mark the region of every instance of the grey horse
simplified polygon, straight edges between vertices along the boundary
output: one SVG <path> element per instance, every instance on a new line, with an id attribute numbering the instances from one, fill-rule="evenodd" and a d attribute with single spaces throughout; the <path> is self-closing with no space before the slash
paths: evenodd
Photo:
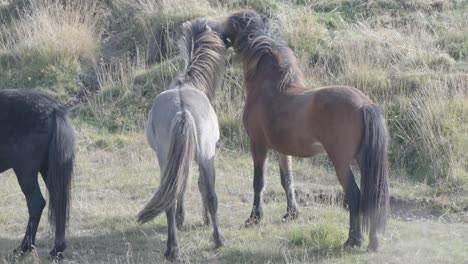
<path id="1" fill-rule="evenodd" d="M 200 19 L 184 23 L 182 27 L 182 36 L 179 42 L 179 49 L 182 57 L 185 61 L 185 69 L 177 79 L 170 85 L 169 89 L 159 94 L 154 101 L 148 117 L 146 132 L 148 141 L 152 148 L 156 152 L 161 171 L 160 184 L 159 188 L 150 201 L 138 215 L 138 222 L 144 223 L 154 218 L 165 210 L 168 224 L 168 238 L 165 256 L 170 259 L 178 257 L 178 249 L 176 237 L 176 224 L 179 228 L 184 222 L 184 205 L 183 198 L 190 176 L 192 163 L 195 159 L 199 166 L 199 175 L 198 185 L 203 199 L 203 216 L 205 224 L 209 225 L 210 219 L 213 225 L 215 246 L 219 247 L 223 246 L 225 240 L 219 228 L 217 216 L 217 196 L 215 192 L 215 168 L 214 163 L 216 143 L 219 139 L 219 130 L 217 117 L 211 103 L 215 93 L 215 89 L 221 84 L 225 69 L 226 61 L 226 47 L 219 34 L 221 27 L 214 21 L 207 19 Z"/>

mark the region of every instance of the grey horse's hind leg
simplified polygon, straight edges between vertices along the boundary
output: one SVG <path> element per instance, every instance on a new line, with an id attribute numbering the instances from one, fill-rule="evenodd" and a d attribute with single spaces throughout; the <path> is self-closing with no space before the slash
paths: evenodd
<path id="1" fill-rule="evenodd" d="M 185 191 L 187 190 L 183 190 L 181 197 L 177 200 L 176 213 L 176 225 L 179 230 L 183 225 L 184 220 L 185 216 L 184 203 L 184 199 Z"/>
<path id="2" fill-rule="evenodd" d="M 218 222 L 217 213 L 217 209 L 218 205 L 217 196 L 215 190 L 215 173 L 214 158 L 210 158 L 212 159 L 202 161 L 201 160 L 199 164 L 200 168 L 200 177 L 203 177 L 206 188 L 206 191 L 204 195 L 207 202 L 209 214 L 213 225 L 213 231 L 214 231 L 213 235 L 215 242 L 215 247 L 217 248 L 225 245 L 225 239 L 220 230 Z"/>
<path id="3" fill-rule="evenodd" d="M 294 183 L 292 171 L 292 165 L 291 156 L 289 156 L 278 153 L 278 159 L 280 171 L 281 183 L 285 191 L 287 199 L 287 212 L 282 219 L 289 221 L 297 218 L 299 214 L 296 201 L 294 189 Z"/>
<path id="4" fill-rule="evenodd" d="M 205 177 L 203 177 L 203 171 L 202 166 L 199 166 L 199 176 L 198 183 L 200 194 L 201 192 L 203 206 L 202 210 L 203 224 L 209 226 L 210 224 L 210 217 L 208 209 L 207 192 L 207 185 L 205 182 Z"/>
<path id="5" fill-rule="evenodd" d="M 168 232 L 167 249 L 164 255 L 170 260 L 174 260 L 174 259 L 178 258 L 179 254 L 178 249 L 178 245 L 176 237 L 177 230 L 176 225 L 176 214 L 175 209 L 176 203 L 173 203 L 173 204 L 170 208 L 166 210 L 167 221 L 168 227 Z"/>

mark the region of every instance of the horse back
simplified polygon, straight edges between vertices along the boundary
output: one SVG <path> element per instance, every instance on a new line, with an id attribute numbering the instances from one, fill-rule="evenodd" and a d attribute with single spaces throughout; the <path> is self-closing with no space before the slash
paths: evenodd
<path id="1" fill-rule="evenodd" d="M 163 92 L 156 97 L 151 108 L 147 124 L 147 137 L 150 144 L 155 151 L 160 155 L 164 157 L 166 152 L 168 152 L 168 139 L 172 135 L 170 130 L 172 121 L 176 114 L 184 109 L 190 112 L 195 122 L 197 136 L 199 157 L 214 155 L 216 143 L 219 139 L 219 131 L 217 118 L 213 108 L 207 96 L 202 92 L 196 89 L 185 87 L 184 88 L 170 89 Z"/>
<path id="2" fill-rule="evenodd" d="M 247 102 L 244 114 L 244 123 L 250 138 L 284 154 L 304 157 L 313 156 L 324 151 L 322 144 L 335 144 L 337 138 L 353 138 L 352 141 L 359 143 L 362 127 L 361 107 L 370 103 L 369 99 L 357 89 L 343 86 L 336 86 L 309 90 L 299 89 L 290 89 L 273 98 L 267 96 L 255 99 L 253 103 Z"/>

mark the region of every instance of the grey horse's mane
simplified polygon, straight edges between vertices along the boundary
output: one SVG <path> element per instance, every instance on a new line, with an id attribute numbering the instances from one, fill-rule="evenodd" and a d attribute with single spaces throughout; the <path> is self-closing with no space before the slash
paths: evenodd
<path id="1" fill-rule="evenodd" d="M 233 14 L 228 18 L 227 23 L 238 32 L 233 45 L 236 52 L 247 67 L 246 74 L 248 79 L 256 74 L 256 71 L 259 67 L 259 63 L 262 57 L 267 54 L 271 54 L 277 58 L 281 68 L 282 78 L 277 88 L 281 90 L 287 89 L 289 83 L 294 83 L 303 84 L 302 74 L 297 65 L 296 59 L 291 49 L 276 35 L 270 30 L 268 20 L 252 10 L 242 10 Z M 281 55 L 280 59 L 277 55 Z"/>
<path id="2" fill-rule="evenodd" d="M 197 19 L 192 21 L 184 23 L 182 27 L 181 37 L 178 43 L 180 54 L 185 64 L 184 70 L 177 80 L 176 85 L 181 86 L 188 83 L 192 85 L 193 87 L 202 91 L 206 94 L 210 101 L 214 98 L 216 88 L 220 85 L 223 78 L 226 62 L 226 46 L 219 35 L 220 27 L 215 21 L 208 19 Z"/>

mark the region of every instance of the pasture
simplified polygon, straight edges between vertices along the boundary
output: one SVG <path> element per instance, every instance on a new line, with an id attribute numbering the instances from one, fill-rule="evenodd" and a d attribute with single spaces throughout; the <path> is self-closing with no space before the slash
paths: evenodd
<path id="1" fill-rule="evenodd" d="M 418 184 L 392 182 L 392 194 L 403 199 L 420 201 L 406 208 L 395 208 L 386 233 L 381 240 L 381 250 L 377 253 L 367 253 L 364 248 L 343 251 L 342 246 L 347 236 L 349 213 L 335 201 L 333 195 L 328 199 L 314 199 L 314 194 L 332 194 L 341 190 L 333 171 L 320 156 L 314 163 L 309 159 L 295 159 L 293 163 L 300 214 L 300 218 L 291 223 L 283 223 L 282 217 L 286 209 L 286 199 L 280 183 L 279 173 L 274 154 L 270 157 L 265 195 L 265 220 L 259 227 L 245 228 L 243 224 L 251 209 L 252 191 L 252 163 L 248 153 L 221 147 L 216 162 L 220 225 L 227 241 L 227 246 L 215 251 L 212 240 L 212 228 L 202 225 L 201 199 L 196 182 L 198 176 L 195 172 L 186 196 L 186 215 L 185 226 L 178 232 L 181 260 L 190 263 L 274 263 L 278 262 L 295 263 L 389 263 L 463 263 L 467 261 L 466 238 L 468 234 L 467 215 L 450 213 L 439 201 L 432 201 L 430 205 L 420 202 L 424 196 L 430 199 L 430 189 Z M 155 154 L 147 145 L 142 132 L 137 132 L 121 137 L 109 146 L 100 146 L 101 135 L 89 128 L 80 128 L 77 139 L 78 147 L 69 236 L 69 247 L 65 253 L 65 263 L 148 263 L 163 262 L 166 245 L 166 218 L 161 216 L 143 226 L 136 223 L 136 214 L 153 194 L 158 183 L 159 175 Z M 20 242 L 27 213 L 24 198 L 12 172 L 2 175 L 0 197 L 2 201 L 0 251 L 2 261 L 8 263 L 7 254 Z M 37 236 L 37 252 L 22 259 L 25 263 L 47 263 L 49 247 L 53 240 L 44 215 Z"/>
<path id="2" fill-rule="evenodd" d="M 226 239 L 226 247 L 213 249 L 212 227 L 203 226 L 201 197 L 197 187 L 198 173 L 196 167 L 185 197 L 186 212 L 184 226 L 177 234 L 182 262 L 193 263 L 468 263 L 468 13 L 468 3 L 463 0 L 438 1 L 428 0 L 403 1 L 387 0 L 303 0 L 293 1 L 271 0 L 137 0 L 88 1 L 80 0 L 0 0 L 0 89 L 13 88 L 39 89 L 53 96 L 71 108 L 70 119 L 76 130 L 76 160 L 67 248 L 63 263 L 163 263 L 167 234 L 166 217 L 161 216 L 143 225 L 136 224 L 137 214 L 154 193 L 159 183 L 159 171 L 156 155 L 146 141 L 144 124 L 154 97 L 164 90 L 181 70 L 183 64 L 175 48 L 178 27 L 187 20 L 208 16 L 221 20 L 234 10 L 250 8 L 269 16 L 272 28 L 294 52 L 309 88 L 331 85 L 350 85 L 363 91 L 384 110 L 389 134 L 390 188 L 391 216 L 385 234 L 380 237 L 381 249 L 376 253 L 366 252 L 367 238 L 361 248 L 346 250 L 341 247 L 348 235 L 349 214 L 342 202 L 343 194 L 332 165 L 326 156 L 305 159 L 293 158 L 293 170 L 300 218 L 289 223 L 283 222 L 282 217 L 286 212 L 286 198 L 281 183 L 275 153 L 269 153 L 266 178 L 264 220 L 260 226 L 245 228 L 244 223 L 252 210 L 253 188 L 253 166 L 249 151 L 249 142 L 241 121 L 245 95 L 241 65 L 230 49 L 223 86 L 218 90 L 213 104 L 218 117 L 221 135 L 216 158 L 216 187 L 220 228 Z M 48 253 L 53 243 L 53 231 L 47 224 L 47 209 L 43 213 L 36 240 L 36 251 L 16 260 L 10 253 L 21 242 L 27 219 L 26 202 L 12 170 L 0 174 L 0 263 L 49 263 Z M 40 180 L 42 192 L 46 198 L 45 184 Z"/>

